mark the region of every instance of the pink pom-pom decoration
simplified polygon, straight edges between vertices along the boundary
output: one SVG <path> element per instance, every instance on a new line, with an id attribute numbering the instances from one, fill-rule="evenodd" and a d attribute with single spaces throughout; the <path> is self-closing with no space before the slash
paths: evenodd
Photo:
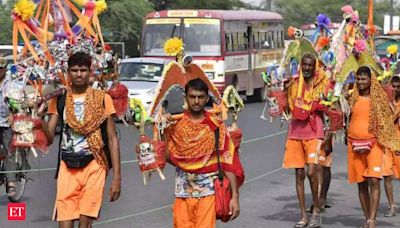
<path id="1" fill-rule="evenodd" d="M 354 11 L 352 7 L 353 6 L 347 5 L 345 7 L 344 5 L 341 9 L 342 12 L 348 14 L 352 14 Z"/>
<path id="2" fill-rule="evenodd" d="M 358 53 L 360 53 L 364 52 L 367 48 L 367 44 L 365 40 L 356 40 L 354 46 L 354 50 Z"/>

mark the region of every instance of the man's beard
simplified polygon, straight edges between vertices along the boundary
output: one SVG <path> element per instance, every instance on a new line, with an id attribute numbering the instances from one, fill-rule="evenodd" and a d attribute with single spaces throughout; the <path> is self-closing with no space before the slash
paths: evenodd
<path id="1" fill-rule="evenodd" d="M 312 76 L 312 73 L 310 72 L 303 72 L 303 77 L 308 78 Z"/>

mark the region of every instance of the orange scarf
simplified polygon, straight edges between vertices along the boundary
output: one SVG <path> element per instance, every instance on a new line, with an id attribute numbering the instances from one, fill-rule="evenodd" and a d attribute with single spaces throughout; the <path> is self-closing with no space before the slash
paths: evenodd
<path id="1" fill-rule="evenodd" d="M 237 176 L 239 184 L 243 183 L 244 177 L 244 172 L 239 159 L 237 152 L 224 124 L 215 116 L 205 111 L 205 119 L 200 123 L 196 123 L 192 121 L 189 114 L 185 113 L 182 119 L 176 124 L 170 128 L 166 129 L 167 147 L 170 154 L 170 158 L 173 163 L 184 171 L 192 173 L 208 173 L 217 171 L 217 157 L 215 151 L 215 130 L 219 129 L 220 135 L 219 141 L 220 159 L 221 164 L 224 170 L 233 172 Z"/>
<path id="2" fill-rule="evenodd" d="M 76 117 L 74 109 L 74 102 L 72 94 L 72 90 L 68 89 L 66 97 L 65 109 L 66 111 L 66 123 L 76 132 L 86 137 L 89 147 L 96 161 L 107 170 L 108 168 L 108 163 L 103 149 L 104 145 L 101 132 L 100 125 L 106 120 L 107 116 L 105 115 L 104 104 L 104 92 L 99 90 L 95 90 L 89 87 L 86 91 L 84 105 L 84 121 L 80 122 Z"/>
<path id="3" fill-rule="evenodd" d="M 301 100 L 301 108 L 305 110 L 310 111 L 314 101 L 319 101 L 322 93 L 326 95 L 329 85 L 329 80 L 326 76 L 324 72 L 317 63 L 316 67 L 315 72 L 313 76 L 313 82 L 311 89 L 305 89 L 304 87 L 305 81 L 304 83 L 304 78 L 302 74 L 302 70 L 300 68 L 300 74 L 298 80 L 294 81 L 289 88 L 288 93 L 288 98 L 289 106 L 290 110 L 293 110 L 296 100 Z"/>

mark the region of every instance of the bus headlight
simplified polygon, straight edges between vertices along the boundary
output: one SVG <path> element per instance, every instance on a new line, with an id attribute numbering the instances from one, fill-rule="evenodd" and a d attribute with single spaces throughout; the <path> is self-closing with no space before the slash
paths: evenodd
<path id="1" fill-rule="evenodd" d="M 205 75 L 209 78 L 207 79 L 213 80 L 215 77 L 215 73 L 213 72 L 205 72 Z"/>

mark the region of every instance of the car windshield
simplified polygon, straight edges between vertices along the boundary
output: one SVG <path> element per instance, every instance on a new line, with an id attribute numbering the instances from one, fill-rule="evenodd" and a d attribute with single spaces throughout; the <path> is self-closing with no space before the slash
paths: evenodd
<path id="1" fill-rule="evenodd" d="M 150 81 L 154 81 L 159 80 L 159 79 L 162 75 L 162 73 L 164 66 L 163 64 L 154 63 L 134 62 L 127 62 L 125 63 L 121 63 L 120 70 L 120 75 L 119 80 L 124 81 L 146 80 Z"/>

